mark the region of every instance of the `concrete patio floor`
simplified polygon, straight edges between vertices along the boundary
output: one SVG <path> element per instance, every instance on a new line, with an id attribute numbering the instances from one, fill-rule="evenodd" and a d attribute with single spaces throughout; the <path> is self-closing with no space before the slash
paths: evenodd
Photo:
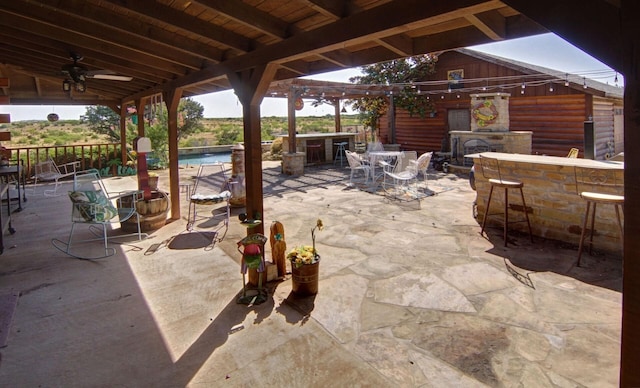
<path id="1" fill-rule="evenodd" d="M 234 209 L 227 237 L 212 248 L 198 245 L 198 233 L 186 236 L 194 245 L 173 249 L 167 243 L 185 235 L 187 202 L 181 203 L 183 219 L 167 224 L 145 240 L 117 246 L 116 256 L 92 262 L 70 258 L 52 247 L 50 239 L 66 237 L 70 228 L 70 202 L 66 195 L 53 198 L 30 196 L 23 211 L 14 215 L 15 235 L 5 235 L 5 251 L 0 257 L 0 294 L 20 294 L 5 348 L 0 349 L 0 387 L 94 387 L 98 386 L 209 387 L 281 386 L 286 387 L 618 387 L 620 340 L 622 271 L 621 258 L 603 254 L 583 256 L 583 267 L 575 267 L 578 240 L 562 242 L 537 239 L 533 245 L 525 234 L 513 233 L 510 247 L 502 247 L 501 229 L 491 229 L 489 239 L 479 235 L 480 226 L 471 213 L 475 195 L 464 176 L 429 171 L 429 194 L 419 206 L 388 201 L 382 196 L 349 185 L 348 168 L 309 168 L 303 177 L 281 176 L 278 162 L 264 162 L 264 207 L 266 235 L 272 220 L 283 222 L 288 248 L 311 243 L 310 229 L 320 217 L 326 228 L 317 234 L 316 243 L 321 256 L 319 294 L 302 299 L 291 294 L 291 278 L 269 283 L 270 297 L 264 304 L 249 307 L 235 302 L 243 287 L 236 244 L 247 232 L 235 217 L 243 209 Z M 136 188 L 135 177 L 108 178 L 109 187 Z M 181 181 L 186 182 L 198 169 L 181 169 Z M 197 230 L 207 231 L 211 224 L 197 223 Z"/>

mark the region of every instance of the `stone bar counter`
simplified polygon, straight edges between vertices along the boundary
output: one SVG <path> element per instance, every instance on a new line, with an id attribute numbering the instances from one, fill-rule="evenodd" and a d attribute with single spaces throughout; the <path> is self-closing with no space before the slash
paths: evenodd
<path id="1" fill-rule="evenodd" d="M 620 182 L 623 182 L 624 163 L 620 162 L 548 156 L 487 152 L 487 153 L 464 155 L 474 160 L 477 197 L 478 220 L 481 224 L 484 217 L 490 186 L 483 173 L 480 161 L 480 155 L 497 158 L 499 162 L 502 179 L 515 179 L 524 183 L 523 190 L 534 236 L 552 239 L 578 245 L 586 209 L 586 202 L 577 195 L 575 173 L 575 166 L 614 169 Z M 613 205 L 599 205 L 597 209 L 594 238 L 594 248 L 622 255 L 622 242 Z M 526 222 L 510 223 L 517 220 L 524 220 L 519 193 L 515 190 L 509 190 L 509 229 L 527 233 Z M 500 213 L 504 207 L 503 189 L 494 189 L 491 208 L 491 214 Z M 487 226 L 502 226 L 502 216 L 493 216 L 488 219 Z"/>
<path id="2" fill-rule="evenodd" d="M 311 156 L 307 151 L 307 144 L 315 144 L 320 145 L 320 158 L 322 163 L 329 162 L 333 162 L 337 148 L 333 145 L 340 142 L 348 142 L 347 150 L 355 150 L 355 139 L 356 133 L 344 132 L 338 132 L 336 133 L 299 134 L 296 135 L 296 150 L 289 150 L 288 135 L 282 135 L 283 141 L 283 154 L 286 153 L 302 152 L 306 154 L 305 165 L 312 163 L 310 158 Z"/>

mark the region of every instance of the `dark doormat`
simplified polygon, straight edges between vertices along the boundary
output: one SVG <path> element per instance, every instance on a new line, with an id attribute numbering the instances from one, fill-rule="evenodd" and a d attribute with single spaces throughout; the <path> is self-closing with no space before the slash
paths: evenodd
<path id="1" fill-rule="evenodd" d="M 19 295 L 18 293 L 11 293 L 9 294 L 0 295 L 0 348 L 6 347 L 7 343 L 8 337 L 12 323 L 13 316 L 16 308 Z"/>
<path id="2" fill-rule="evenodd" d="M 169 249 L 175 249 L 179 250 L 190 249 L 198 249 L 203 248 L 207 250 L 213 249 L 217 232 L 208 232 L 192 231 L 192 232 L 181 234 L 174 236 L 168 246 Z"/>

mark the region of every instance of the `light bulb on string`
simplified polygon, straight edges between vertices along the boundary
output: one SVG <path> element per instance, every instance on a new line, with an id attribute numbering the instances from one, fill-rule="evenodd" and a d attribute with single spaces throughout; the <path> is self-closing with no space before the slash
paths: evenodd
<path id="1" fill-rule="evenodd" d="M 554 90 L 553 83 L 551 83 L 549 88 L 549 92 L 553 92 Z"/>
<path id="2" fill-rule="evenodd" d="M 586 89 L 587 89 L 586 78 L 587 77 L 583 77 L 583 88 Z"/>
<path id="3" fill-rule="evenodd" d="M 565 76 L 565 81 L 564 85 L 568 87 L 569 85 L 568 77 L 568 73 L 566 73 Z"/>

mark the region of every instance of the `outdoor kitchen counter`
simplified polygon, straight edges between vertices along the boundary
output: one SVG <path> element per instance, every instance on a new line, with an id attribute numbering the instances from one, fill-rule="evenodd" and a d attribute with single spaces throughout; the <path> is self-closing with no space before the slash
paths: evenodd
<path id="1" fill-rule="evenodd" d="M 342 142 L 348 143 L 345 149 L 353 151 L 355 150 L 355 141 L 356 133 L 346 132 L 339 132 L 335 133 L 300 134 L 296 134 L 296 145 L 297 149 L 292 151 L 307 153 L 307 156 L 305 164 L 312 163 L 311 158 L 307 151 L 307 145 L 311 144 L 320 145 L 320 158 L 322 163 L 333 162 L 336 150 L 335 144 Z M 283 138 L 283 153 L 287 153 L 290 152 L 288 142 L 289 134 L 280 136 Z"/>
<path id="2" fill-rule="evenodd" d="M 499 159 L 502 178 L 519 180 L 525 184 L 523 189 L 534 236 L 548 238 L 578 245 L 586 207 L 586 203 L 577 194 L 575 180 L 575 166 L 613 169 L 618 171 L 620 181 L 623 182 L 624 163 L 620 162 L 548 156 L 487 152 L 487 153 L 464 155 L 474 160 L 478 216 L 479 223 L 483 219 L 490 188 L 487 180 L 483 175 L 480 163 L 480 155 L 490 156 Z M 598 207 L 594 241 L 594 248 L 617 253 L 623 252 L 613 206 L 602 205 Z M 521 203 L 518 193 L 512 192 L 510 196 L 510 221 L 524 219 Z M 504 207 L 503 190 L 494 190 L 494 196 L 492 200 L 492 213 L 497 213 Z M 526 222 L 510 224 L 508 228 L 527 233 Z M 489 217 L 488 225 L 501 226 L 502 217 Z"/>

